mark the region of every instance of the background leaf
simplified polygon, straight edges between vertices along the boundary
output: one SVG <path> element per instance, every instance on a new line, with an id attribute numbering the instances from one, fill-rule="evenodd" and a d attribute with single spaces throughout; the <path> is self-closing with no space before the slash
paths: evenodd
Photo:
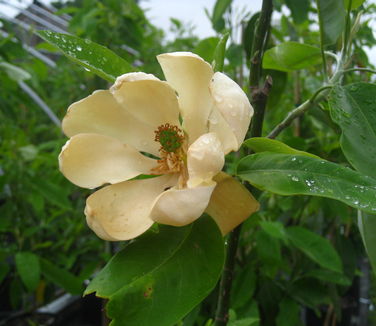
<path id="1" fill-rule="evenodd" d="M 287 5 L 290 10 L 295 24 L 300 24 L 304 22 L 308 19 L 308 14 L 310 7 L 310 0 L 285 0 L 286 5 Z"/>
<path id="2" fill-rule="evenodd" d="M 18 274 L 19 274 L 22 281 L 29 291 L 34 291 L 37 287 L 40 280 L 40 265 L 38 256 L 30 252 L 18 252 L 15 257 L 15 261 Z"/>
<path id="3" fill-rule="evenodd" d="M 212 23 L 213 27 L 217 32 L 221 32 L 225 26 L 225 21 L 224 23 L 223 15 L 232 3 L 232 0 L 217 0 L 214 7 L 212 15 Z"/>
<path id="4" fill-rule="evenodd" d="M 342 264 L 341 260 L 339 256 L 333 247 L 328 240 L 313 232 L 305 228 L 299 226 L 287 227 L 286 230 L 289 239 L 294 246 L 305 254 L 311 259 L 321 266 L 335 272 L 342 273 Z"/>
<path id="5" fill-rule="evenodd" d="M 336 43 L 339 37 L 344 30 L 345 22 L 345 10 L 343 1 L 339 0 L 316 0 L 318 11 L 320 27 L 320 31 L 322 47 Z"/>
<path id="6" fill-rule="evenodd" d="M 85 293 L 97 292 L 97 296 L 109 298 L 107 309 L 109 317 L 113 319 L 113 325 L 123 325 L 126 320 L 128 326 L 150 325 L 157 326 L 172 325 L 193 309 L 199 302 L 206 297 L 216 284 L 222 270 L 224 259 L 224 253 L 223 240 L 220 232 L 214 221 L 208 217 L 201 217 L 192 225 L 179 228 L 161 225 L 158 233 L 149 232 L 140 237 L 115 256 L 89 285 Z M 143 256 L 142 260 L 136 259 Z"/>
<path id="7" fill-rule="evenodd" d="M 357 172 L 334 163 L 309 157 L 304 155 L 294 155 L 265 152 L 248 156 L 244 158 L 239 162 L 237 172 L 238 176 L 259 188 L 264 190 L 283 195 L 305 195 L 318 196 L 335 199 L 343 202 L 352 207 L 366 211 L 371 213 L 376 211 L 376 180 L 372 178 L 362 175 Z"/>
<path id="8" fill-rule="evenodd" d="M 107 48 L 89 40 L 85 40 L 73 35 L 58 33 L 50 31 L 38 31 L 37 34 L 45 40 L 58 48 L 69 58 L 83 66 L 99 76 L 111 82 L 115 81 L 116 77 L 129 72 L 137 70 L 137 69 L 133 67 L 126 61 L 118 56 Z"/>
<path id="9" fill-rule="evenodd" d="M 309 45 L 296 42 L 285 42 L 265 51 L 262 64 L 264 69 L 271 69 L 283 71 L 288 72 L 302 69 L 310 67 L 321 63 L 321 53 L 319 48 Z"/>
<path id="10" fill-rule="evenodd" d="M 214 71 L 217 72 L 217 71 L 222 72 L 223 70 L 225 56 L 226 48 L 227 41 L 229 37 L 229 33 L 225 33 L 221 38 L 218 43 L 215 49 L 213 58 L 212 65 Z"/>

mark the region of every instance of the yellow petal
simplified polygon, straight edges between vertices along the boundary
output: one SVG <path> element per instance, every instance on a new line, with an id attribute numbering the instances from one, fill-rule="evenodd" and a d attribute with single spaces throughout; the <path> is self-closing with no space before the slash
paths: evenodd
<path id="1" fill-rule="evenodd" d="M 253 213 L 259 209 L 259 204 L 249 191 L 239 182 L 224 172 L 221 172 L 213 179 L 218 183 L 213 193 L 208 206 L 205 211 L 215 220 L 221 230 L 222 234 L 225 235 L 249 217 Z"/>
<path id="2" fill-rule="evenodd" d="M 210 65 L 197 55 L 189 52 L 177 52 L 173 53 L 160 54 L 157 58 L 161 66 L 167 81 L 178 93 L 181 112 L 183 119 L 183 127 L 189 136 L 189 144 L 193 143 L 199 136 L 207 132 L 207 121 L 212 105 L 212 100 L 208 89 L 210 81 L 213 75 L 213 71 Z"/>
<path id="3" fill-rule="evenodd" d="M 174 125 L 179 126 L 179 106 L 177 97 L 173 88 L 166 82 L 158 79 L 152 75 L 141 73 L 128 73 L 117 78 L 115 83 L 110 90 L 117 101 L 129 114 L 138 120 L 142 121 L 148 125 L 154 130 L 157 130 L 158 126 L 167 123 Z"/>
<path id="4" fill-rule="evenodd" d="M 214 75 L 210 84 L 210 91 L 216 107 L 230 127 L 232 132 L 234 133 L 237 139 L 239 148 L 244 139 L 250 123 L 251 118 L 253 115 L 253 109 L 249 101 L 247 96 L 243 91 L 238 84 L 221 72 L 216 72 Z"/>
<path id="5" fill-rule="evenodd" d="M 98 236 L 106 240 L 116 241 L 133 239 L 147 230 L 153 223 L 149 216 L 150 210 L 155 199 L 166 187 L 169 187 L 176 183 L 176 178 L 169 176 L 163 176 L 155 178 L 127 181 L 105 187 L 97 191 L 87 198 L 85 213 L 88 225 Z"/>
<path id="6" fill-rule="evenodd" d="M 234 134 L 229 125 L 223 117 L 221 113 L 214 107 L 210 114 L 208 122 L 209 132 L 215 132 L 220 140 L 224 154 L 227 154 L 232 151 L 237 151 L 239 146 L 238 145 L 238 141 Z"/>
<path id="7" fill-rule="evenodd" d="M 145 122 L 132 116 L 127 110 L 120 106 L 109 91 L 101 90 L 95 92 L 91 95 L 79 101 L 74 103 L 69 107 L 66 115 L 63 120 L 62 127 L 65 134 L 69 137 L 82 133 L 95 133 L 113 137 L 121 141 L 134 147 L 140 151 L 151 153 L 158 156 L 160 144 L 154 141 L 155 133 L 154 135 L 155 126 L 146 124 Z"/>
<path id="8" fill-rule="evenodd" d="M 156 161 L 141 154 L 129 145 L 125 145 L 115 138 L 97 134 L 78 134 L 70 139 L 63 148 L 59 156 L 59 163 L 60 169 L 64 176 L 73 183 L 81 187 L 88 188 L 94 188 L 106 183 L 116 183 L 130 179 L 140 174 L 148 174 L 152 168 L 156 166 Z"/>
<path id="9" fill-rule="evenodd" d="M 186 225 L 194 221 L 201 216 L 208 204 L 215 185 L 213 181 L 211 184 L 199 186 L 194 188 L 188 188 L 180 189 L 172 188 L 159 195 L 154 204 L 150 215 L 153 220 L 159 223 L 176 226 L 181 226 Z"/>
<path id="10" fill-rule="evenodd" d="M 221 171 L 224 165 L 224 154 L 221 143 L 216 133 L 207 133 L 200 136 L 189 148 L 187 154 L 187 165 L 189 177 L 188 183 L 188 187 L 192 188 L 200 184 L 211 181 L 211 180 L 217 173 Z"/>

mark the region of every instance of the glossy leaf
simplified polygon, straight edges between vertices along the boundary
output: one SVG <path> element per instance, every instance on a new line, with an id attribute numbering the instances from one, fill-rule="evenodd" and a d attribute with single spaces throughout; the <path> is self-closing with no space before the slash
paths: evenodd
<path id="1" fill-rule="evenodd" d="M 315 262 L 321 266 L 332 271 L 342 273 L 342 262 L 338 254 L 328 240 L 313 232 L 305 228 L 299 226 L 287 227 L 286 230 L 288 237 L 291 242 L 297 249 L 302 251 L 306 255 Z"/>
<path id="2" fill-rule="evenodd" d="M 365 176 L 353 170 L 331 162 L 302 155 L 295 155 L 265 152 L 248 156 L 241 160 L 238 165 L 237 173 L 240 178 L 247 181 L 258 188 L 282 195 L 306 195 L 317 196 L 335 199 L 345 203 L 350 206 L 359 209 L 372 213 L 376 213 L 376 180 L 370 177 Z"/>
<path id="3" fill-rule="evenodd" d="M 124 249 L 114 256 L 88 287 L 84 294 L 95 292 L 98 296 L 110 299 L 106 307 L 109 317 L 113 320 L 111 325 L 116 326 L 120 325 L 135 326 L 149 325 L 158 326 L 172 325 L 189 312 L 210 293 L 216 284 L 222 270 L 224 259 L 224 253 L 223 240 L 220 232 L 214 221 L 207 217 L 202 217 L 193 224 L 183 227 L 175 227 L 160 225 L 158 233 L 148 232 L 131 243 Z"/>
<path id="4" fill-rule="evenodd" d="M 89 40 L 85 40 L 75 36 L 67 34 L 58 33 L 50 31 L 38 31 L 37 34 L 46 41 L 52 44 L 61 50 L 67 57 L 83 66 L 99 76 L 111 82 L 114 82 L 117 76 L 136 70 L 135 68 L 131 66 L 128 62 L 118 56 L 107 48 Z"/>
<path id="5" fill-rule="evenodd" d="M 339 0 L 316 0 L 318 10 L 320 29 L 321 40 L 322 46 L 329 45 L 336 43 L 339 37 L 343 31 L 345 26 L 345 10 L 343 1 Z"/>
<path id="6" fill-rule="evenodd" d="M 47 260 L 41 258 L 40 260 L 42 272 L 45 277 L 50 281 L 58 285 L 64 289 L 72 294 L 82 294 L 83 290 L 82 281 L 77 277 L 68 271 L 63 269 L 59 267 Z"/>
<path id="7" fill-rule="evenodd" d="M 285 42 L 265 51 L 263 59 L 263 69 L 271 69 L 283 71 L 288 72 L 302 69 L 310 67 L 321 63 L 321 53 L 319 48 L 309 45 L 296 42 Z"/>
<path id="8" fill-rule="evenodd" d="M 223 70 L 224 63 L 225 57 L 226 47 L 227 41 L 229 37 L 229 33 L 225 33 L 221 38 L 218 43 L 215 49 L 212 64 L 213 69 L 216 73 L 217 71 L 222 72 Z"/>
<path id="9" fill-rule="evenodd" d="M 248 139 L 244 141 L 243 145 L 251 149 L 256 153 L 261 152 L 271 152 L 289 154 L 295 154 L 304 155 L 315 158 L 320 158 L 313 154 L 295 149 L 277 140 L 264 137 L 254 137 Z"/>
<path id="10" fill-rule="evenodd" d="M 15 260 L 17 271 L 22 281 L 29 291 L 34 291 L 37 287 L 40 280 L 40 265 L 38 256 L 30 252 L 18 252 L 15 256 Z"/>
<path id="11" fill-rule="evenodd" d="M 351 85 L 334 87 L 330 94 L 331 118 L 340 126 L 342 133 L 340 140 L 342 149 L 344 154 L 353 167 L 359 171 L 376 179 L 376 171 L 375 167 L 376 159 L 376 111 L 375 107 L 376 99 L 376 85 L 364 83 L 351 84 Z"/>

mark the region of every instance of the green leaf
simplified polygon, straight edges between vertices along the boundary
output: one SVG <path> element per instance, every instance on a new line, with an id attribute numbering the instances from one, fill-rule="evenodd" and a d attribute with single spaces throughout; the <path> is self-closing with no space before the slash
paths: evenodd
<path id="1" fill-rule="evenodd" d="M 367 214 L 359 211 L 358 214 L 358 225 L 363 242 L 367 253 L 374 271 L 376 274 L 376 220 L 376 216 Z"/>
<path id="2" fill-rule="evenodd" d="M 1 69 L 5 70 L 9 77 L 17 82 L 26 80 L 31 78 L 31 75 L 26 71 L 18 67 L 7 62 L 0 62 L 0 69 Z"/>
<path id="3" fill-rule="evenodd" d="M 285 0 L 286 6 L 290 9 L 293 20 L 295 24 L 300 24 L 304 22 L 308 19 L 308 14 L 310 7 L 310 0 Z"/>
<path id="4" fill-rule="evenodd" d="M 138 326 L 145 325 L 162 326 L 174 324 L 189 312 L 209 294 L 216 284 L 221 273 L 224 260 L 224 246 L 221 234 L 214 221 L 207 216 L 199 218 L 194 224 L 183 227 L 175 227 L 160 225 L 158 233 L 148 232 L 131 243 L 123 250 L 116 254 L 85 290 L 85 295 L 94 292 L 101 297 L 108 298 L 107 311 L 113 326 L 124 325 L 125 320 L 127 326 Z"/>
<path id="5" fill-rule="evenodd" d="M 58 285 L 63 288 L 67 291 L 73 294 L 82 294 L 83 290 L 82 281 L 77 277 L 68 271 L 56 266 L 56 265 L 45 259 L 41 258 L 40 257 L 40 261 L 43 275 L 50 281 Z"/>
<path id="6" fill-rule="evenodd" d="M 376 99 L 376 85 L 364 83 L 358 83 L 345 86 L 336 86 L 331 90 L 329 102 L 332 120 L 339 125 L 342 131 L 340 142 L 344 154 L 353 167 L 362 173 L 376 178 L 376 171 L 375 167 L 376 155 L 376 111 L 375 107 Z"/>
<path id="7" fill-rule="evenodd" d="M 339 0 L 316 0 L 318 10 L 320 29 L 321 42 L 322 46 L 329 45 L 336 43 L 339 37 L 344 29 L 345 25 L 345 16 L 346 14 L 343 1 Z"/>
<path id="8" fill-rule="evenodd" d="M 306 277 L 312 277 L 325 282 L 328 282 L 345 286 L 349 286 L 351 285 L 351 281 L 344 275 L 342 273 L 334 272 L 330 270 L 318 269 L 313 270 L 309 271 L 303 275 Z"/>
<path id="9" fill-rule="evenodd" d="M 309 230 L 299 226 L 287 227 L 286 230 L 289 239 L 294 246 L 308 256 L 308 257 L 321 266 L 332 271 L 342 273 L 342 262 L 338 254 L 331 244 L 328 240 Z"/>
<path id="10" fill-rule="evenodd" d="M 376 180 L 352 170 L 334 163 L 302 155 L 295 155 L 265 152 L 247 156 L 238 163 L 237 173 L 240 178 L 247 181 L 258 188 L 282 195 L 306 195 L 317 196 L 335 199 L 345 203 L 350 206 L 359 209 L 372 213 L 376 213 Z"/>
<path id="11" fill-rule="evenodd" d="M 266 221 L 261 221 L 260 224 L 261 228 L 270 236 L 276 238 L 276 239 L 285 240 L 287 239 L 284 227 L 282 223 L 277 221 L 276 222 Z"/>
<path id="12" fill-rule="evenodd" d="M 246 53 L 247 60 L 250 60 L 251 53 L 253 44 L 254 34 L 256 26 L 256 23 L 260 16 L 260 12 L 257 12 L 251 17 L 246 26 L 243 33 L 243 42 L 242 42 L 244 49 Z"/>
<path id="13" fill-rule="evenodd" d="M 103 46 L 89 40 L 85 40 L 75 36 L 67 34 L 58 33 L 50 31 L 38 31 L 37 34 L 46 41 L 52 44 L 58 48 L 70 59 L 83 66 L 99 76 L 110 82 L 114 82 L 117 76 L 136 70 L 135 68 L 131 66 L 128 62 L 118 56 L 110 50 Z"/>
<path id="14" fill-rule="evenodd" d="M 15 260 L 17 271 L 22 281 L 27 288 L 30 292 L 34 291 L 37 287 L 39 283 L 40 279 L 40 265 L 38 256 L 30 252 L 18 252 L 15 257 Z"/>
<path id="15" fill-rule="evenodd" d="M 257 277 L 254 270 L 255 270 L 254 264 L 251 262 L 244 266 L 236 273 L 237 277 L 234 279 L 233 284 L 231 291 L 231 308 L 236 309 L 240 308 L 246 305 L 251 299 L 256 288 L 256 283 Z"/>
<path id="16" fill-rule="evenodd" d="M 300 314 L 300 308 L 297 302 L 288 297 L 285 297 L 279 304 L 279 311 L 278 315 L 276 319 L 276 326 L 296 326 L 301 325 L 299 316 Z"/>
<path id="17" fill-rule="evenodd" d="M 226 45 L 229 35 L 229 33 L 225 33 L 221 38 L 217 45 L 215 49 L 214 55 L 212 63 L 213 70 L 216 72 L 218 71 L 221 72 L 223 71 L 224 62 L 226 49 Z"/>
<path id="18" fill-rule="evenodd" d="M 214 7 L 212 15 L 212 23 L 213 27 L 217 32 L 221 32 L 225 26 L 223 16 L 227 9 L 228 9 L 232 2 L 232 0 L 217 0 Z"/>
<path id="19" fill-rule="evenodd" d="M 357 8 L 362 5 L 365 1 L 366 0 L 352 0 L 351 7 L 352 10 Z M 347 9 L 349 4 L 349 1 L 351 0 L 344 0 L 344 8 Z"/>
<path id="20" fill-rule="evenodd" d="M 10 270 L 9 265 L 5 263 L 0 263 L 0 284 L 2 283 L 5 277 L 6 277 Z"/>
<path id="21" fill-rule="evenodd" d="M 316 47 L 309 45 L 296 42 L 285 42 L 265 51 L 263 59 L 263 69 L 271 69 L 289 72 L 306 68 L 316 65 L 321 63 L 322 59 L 320 49 Z"/>
<path id="22" fill-rule="evenodd" d="M 264 137 L 254 137 L 244 141 L 243 145 L 244 145 L 251 149 L 256 153 L 261 152 L 271 152 L 289 154 L 294 154 L 305 155 L 311 157 L 320 159 L 319 157 L 313 154 L 295 149 L 277 140 Z"/>
<path id="23" fill-rule="evenodd" d="M 205 61 L 210 62 L 212 61 L 214 57 L 214 53 L 220 39 L 217 37 L 209 37 L 200 41 L 197 45 L 193 51 L 193 52 L 197 54 L 205 60 Z"/>

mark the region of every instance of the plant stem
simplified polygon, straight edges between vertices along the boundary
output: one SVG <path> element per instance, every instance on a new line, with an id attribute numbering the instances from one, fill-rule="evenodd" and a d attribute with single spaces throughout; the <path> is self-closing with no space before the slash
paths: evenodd
<path id="1" fill-rule="evenodd" d="M 280 123 L 269 133 L 267 137 L 270 138 L 274 139 L 275 137 L 279 135 L 279 133 L 289 126 L 296 118 L 302 115 L 309 109 L 324 98 L 327 93 L 327 90 L 333 87 L 334 86 L 329 85 L 328 86 L 324 86 L 317 90 L 310 99 L 301 104 L 301 105 L 289 113 L 284 120 Z M 326 91 L 324 94 L 321 92 Z"/>
<path id="2" fill-rule="evenodd" d="M 268 94 L 271 87 L 271 80 L 269 76 L 264 83 L 264 86 L 260 87 L 262 72 L 262 58 L 267 41 L 270 28 L 270 24 L 273 7 L 272 0 L 263 0 L 261 12 L 259 20 L 255 30 L 253 45 L 251 54 L 250 75 L 251 103 L 254 108 L 254 114 L 251 127 L 249 131 L 251 137 L 257 137 L 261 135 L 265 108 Z M 230 296 L 234 272 L 237 249 L 242 226 L 242 223 L 230 233 L 228 240 L 226 260 L 219 287 L 219 292 L 214 324 L 213 326 L 226 326 L 229 318 Z"/>

